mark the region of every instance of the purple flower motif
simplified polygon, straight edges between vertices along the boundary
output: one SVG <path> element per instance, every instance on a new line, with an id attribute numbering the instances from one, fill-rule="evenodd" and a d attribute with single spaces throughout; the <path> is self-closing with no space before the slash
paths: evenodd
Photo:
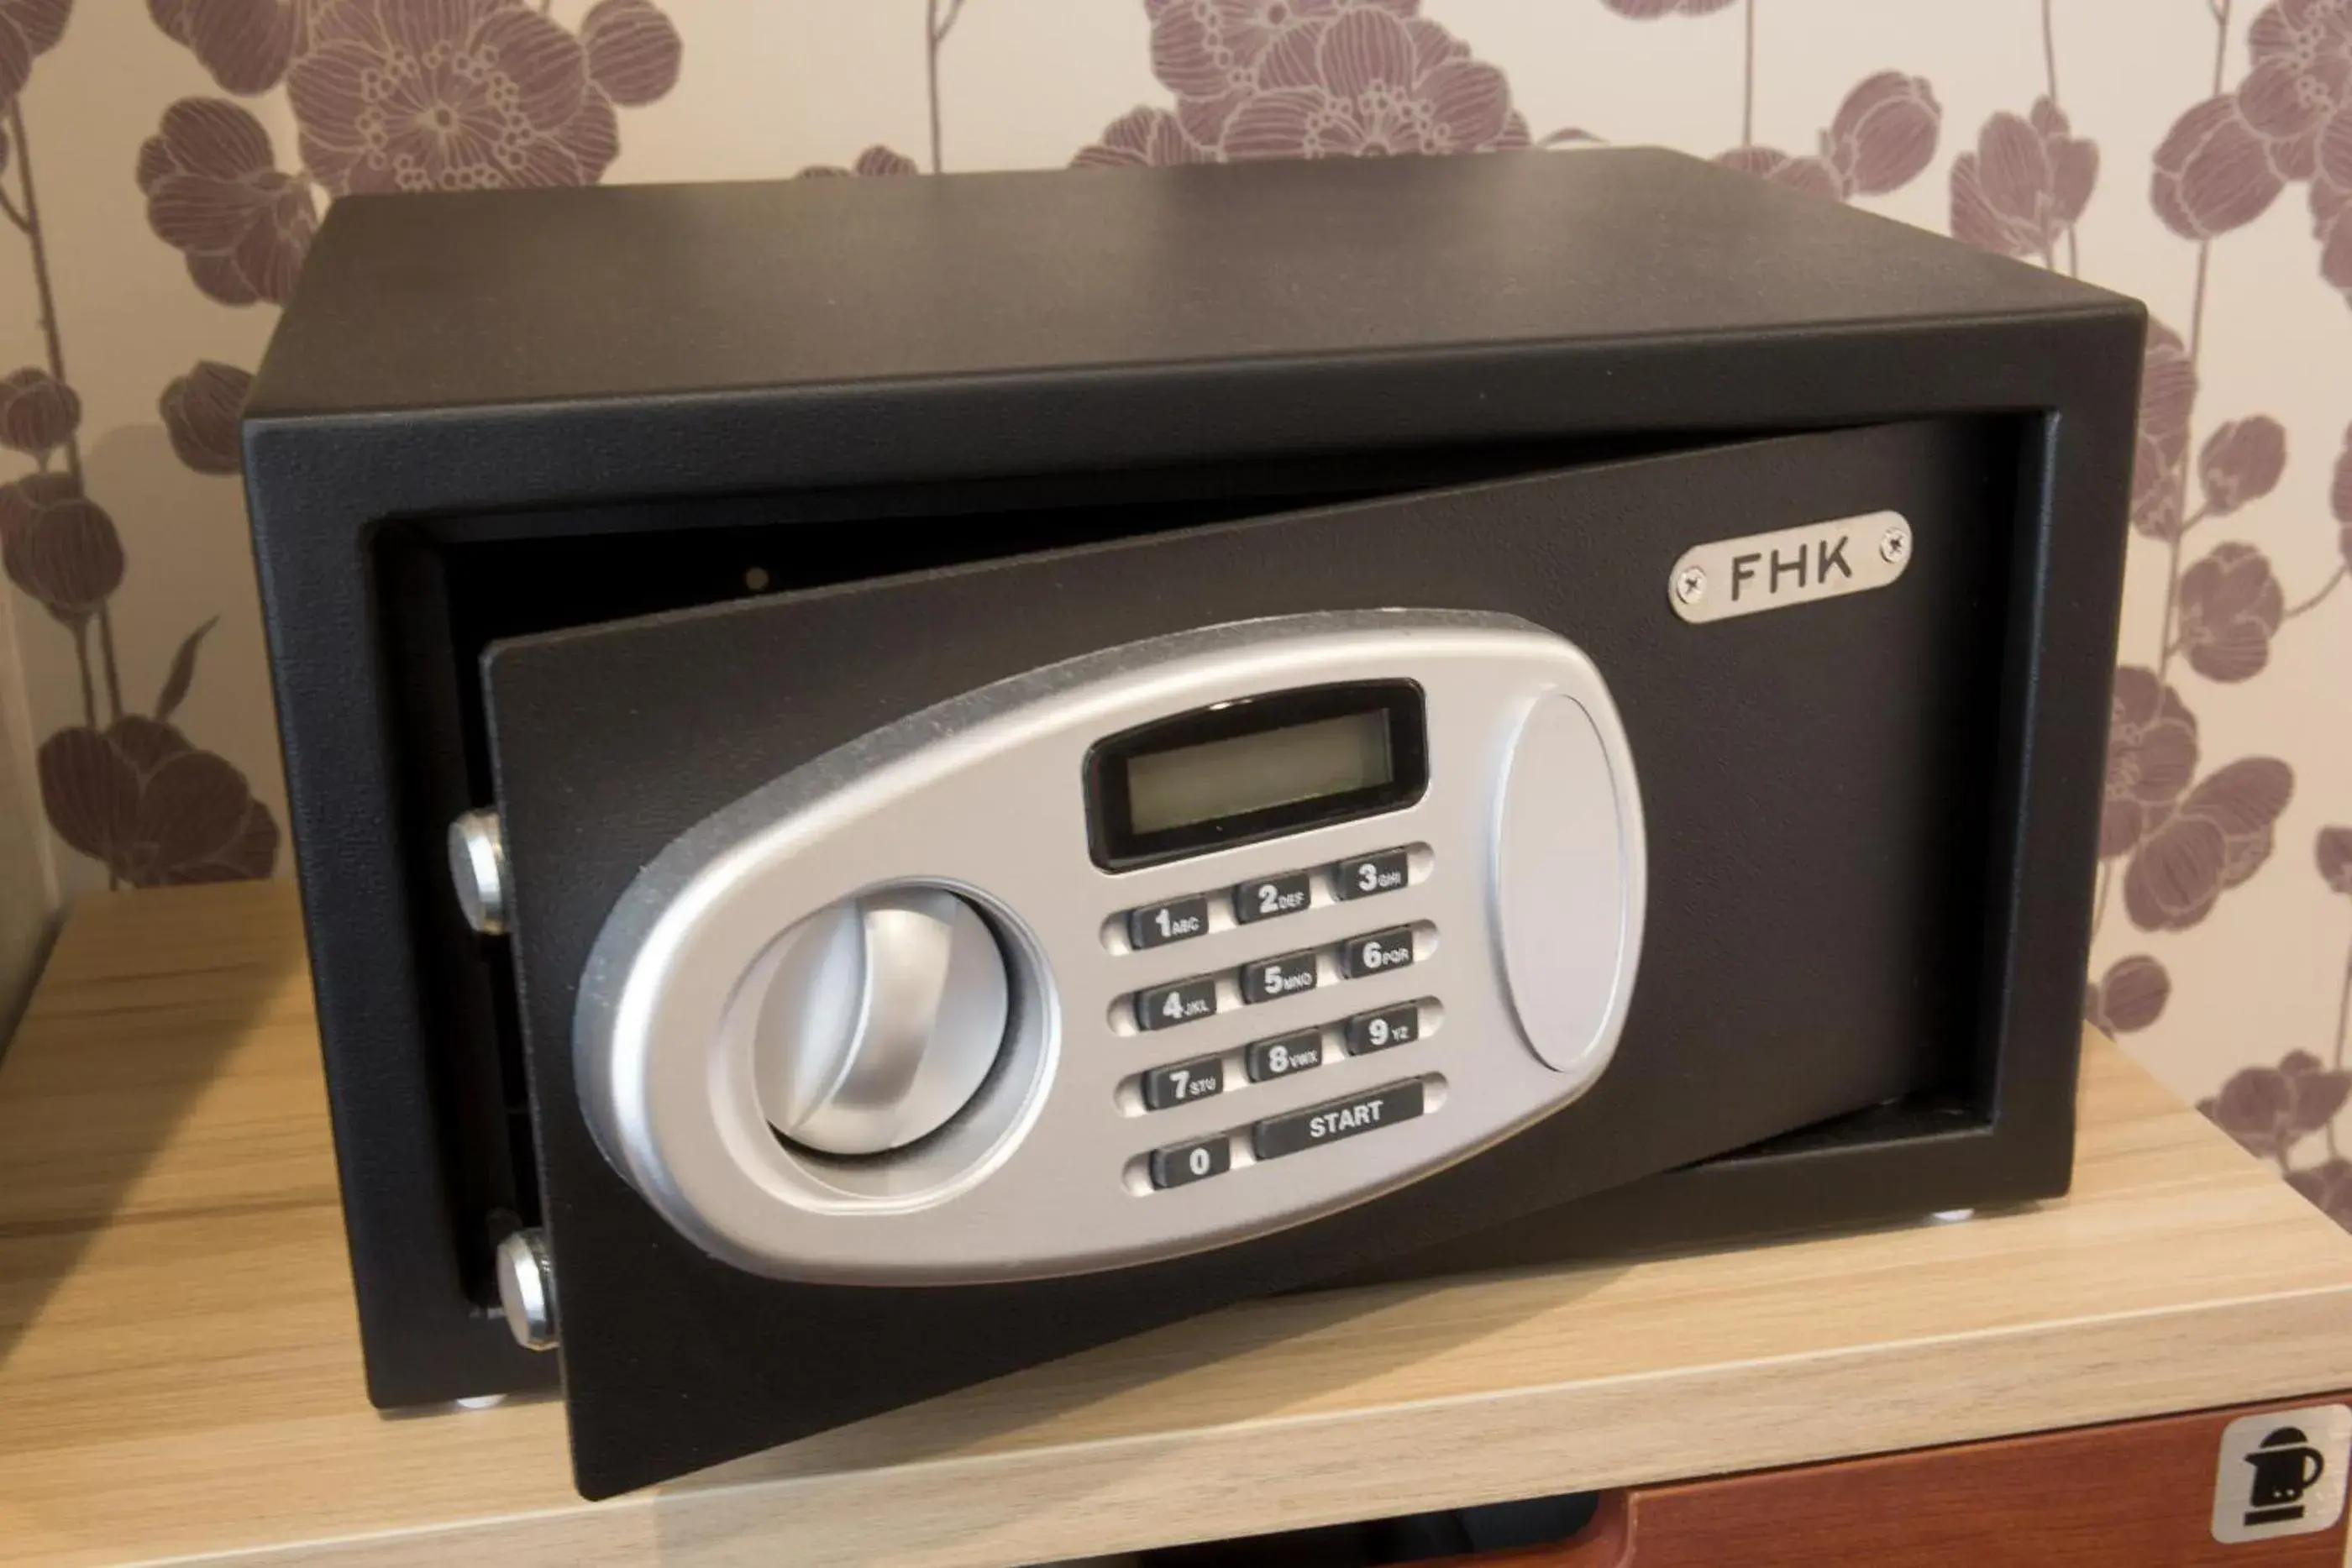
<path id="1" fill-rule="evenodd" d="M 175 453 L 185 465 L 200 474 L 228 475 L 241 471 L 242 452 L 239 435 L 239 418 L 252 384 L 252 374 L 234 366 L 208 361 L 199 361 L 191 371 L 172 381 L 159 399 L 159 411 Z"/>
<path id="2" fill-rule="evenodd" d="M 2286 459 L 2285 430 L 2277 421 L 2263 414 L 2224 424 L 2208 439 L 2200 456 L 2200 476 L 2208 510 L 2211 516 L 2225 516 L 2269 494 L 2279 482 Z"/>
<path id="3" fill-rule="evenodd" d="M 1763 179 L 1834 200 L 1886 193 L 1913 179 L 1932 160 L 1940 127 L 1940 109 L 1927 80 L 1888 70 L 1867 78 L 1848 94 L 1829 129 L 1820 134 L 1818 155 L 1795 155 L 1767 146 L 1745 146 L 1717 156 L 1715 162 Z"/>
<path id="4" fill-rule="evenodd" d="M 1133 166 L 1160 167 L 1211 162 L 1214 155 L 1193 141 L 1173 111 L 1141 106 L 1109 124 L 1098 141 L 1083 147 L 1073 160 L 1073 166 Z"/>
<path id="5" fill-rule="evenodd" d="M 2015 256 L 2038 256 L 2053 264 L 2059 241 L 2082 215 L 2095 187 L 2099 167 L 2097 148 L 2090 140 L 2072 137 L 2067 119 L 2046 97 L 2037 99 L 2028 119 L 1999 112 L 1984 124 L 1975 151 L 1960 152 L 1951 170 L 1950 228 L 1955 237 L 1995 253 Z"/>
<path id="6" fill-rule="evenodd" d="M 614 103 L 635 108 L 664 97 L 677 83 L 682 59 L 682 41 L 671 21 L 649 0 L 601 0 L 585 15 L 580 30 L 590 78 Z"/>
<path id="7" fill-rule="evenodd" d="M 1939 135 L 1941 110 L 1927 79 L 1887 70 L 1864 79 L 1845 98 L 1822 141 L 1822 155 L 1837 172 L 1846 194 L 1878 195 L 1898 189 L 1920 173 L 1933 159 Z"/>
<path id="8" fill-rule="evenodd" d="M 268 92 L 280 82 L 291 60 L 300 23 L 299 0 L 148 0 L 151 17 L 168 37 L 188 47 L 223 89 L 241 96 Z"/>
<path id="9" fill-rule="evenodd" d="M 2263 1158 L 2282 1158 L 2297 1141 L 2326 1127 L 2352 1093 L 2352 1073 L 2327 1070 L 2309 1052 L 2290 1052 L 2276 1068 L 2257 1065 L 2234 1073 L 2216 1097 L 2200 1102 L 2199 1109 L 2250 1152 Z"/>
<path id="10" fill-rule="evenodd" d="M 2123 666 L 2115 673 L 2100 841 L 2102 859 L 2129 853 L 2169 814 L 2193 778 L 2199 757 L 2197 721 L 2168 685 L 2163 685 L 2153 672 L 2138 666 Z"/>
<path id="11" fill-rule="evenodd" d="M 2315 860 L 2321 876 L 2330 888 L 2336 893 L 2352 895 L 2352 827 L 2333 826 L 2321 829 L 2315 841 Z"/>
<path id="12" fill-rule="evenodd" d="M 1439 153 L 1527 147 L 1527 124 L 1511 108 L 1507 81 L 1496 68 L 1471 57 L 1466 45 L 1417 14 L 1418 0 L 1149 0 L 1155 74 L 1177 94 L 1172 110 L 1138 110 L 1116 121 L 1075 161 L 1085 164 L 1167 164 L 1257 158 Z"/>
<path id="13" fill-rule="evenodd" d="M 897 176 L 920 173 L 919 166 L 911 159 L 884 145 L 877 144 L 863 149 L 851 166 L 814 165 L 803 168 L 794 177 L 803 179 L 860 176 Z"/>
<path id="14" fill-rule="evenodd" d="M 2331 513 L 2339 525 L 2339 547 L 2348 570 L 2352 569 L 2352 424 L 2347 424 L 2344 447 L 2335 465 L 2330 497 Z"/>
<path id="15" fill-rule="evenodd" d="M 184 252 L 191 277 L 205 294 L 227 305 L 285 301 L 316 229 L 317 216 L 309 184 L 278 171 L 268 136 L 257 120 L 240 106 L 220 99 L 182 99 L 166 110 L 158 133 L 142 145 L 137 165 L 138 183 L 147 197 L 149 224 L 157 235 Z"/>
<path id="16" fill-rule="evenodd" d="M 2250 70 L 2234 95 L 2244 120 L 2265 141 L 2268 158 L 2278 173 L 2287 179 L 2310 179 L 2317 167 L 2330 122 L 2352 104 L 2352 13 L 2338 0 L 2283 0 L 2258 14 L 2248 34 Z"/>
<path id="17" fill-rule="evenodd" d="M 1261 65 L 1265 89 L 1237 109 L 1224 129 L 1221 148 L 1230 159 L 1459 152 L 1527 143 L 1524 125 L 1512 136 L 1509 89 L 1501 71 L 1425 46 L 1434 29 L 1424 24 L 1418 31 L 1385 9 L 1351 10 L 1326 27 L 1291 29 Z"/>
<path id="18" fill-rule="evenodd" d="M 2347 303 L 2352 303 L 2352 180 L 2340 184 L 2323 175 L 2311 183 L 2309 197 L 2315 237 L 2321 244 L 2320 271 L 2324 280 L 2346 294 Z M 2352 145 L 2352 128 L 2347 128 L 2344 141 Z"/>
<path id="19" fill-rule="evenodd" d="M 2131 516 L 2133 528 L 2147 537 L 2168 540 L 2179 535 L 2183 524 L 2181 503 L 2191 419 L 2198 391 L 2197 373 L 2178 334 L 2151 317 L 2148 323 L 2139 402 Z"/>
<path id="20" fill-rule="evenodd" d="M 541 12 L 502 0 L 437 0 L 425 6 L 396 0 L 339 0 L 315 15 L 313 38 L 288 72 L 289 99 L 301 130 L 301 155 L 310 173 L 335 193 L 580 184 L 598 180 L 618 152 L 617 123 L 607 90 L 592 78 L 589 55 L 579 40 Z"/>
<path id="21" fill-rule="evenodd" d="M 2168 973 L 2158 960 L 2141 954 L 2124 957 L 2110 967 L 2101 979 L 2086 988 L 2084 1020 L 2113 1037 L 2147 1029 L 2159 1019 L 2170 996 L 2171 983 Z"/>
<path id="22" fill-rule="evenodd" d="M 34 58 L 54 47 L 62 36 L 70 15 L 72 0 L 0 0 L 0 106 L 14 100 L 29 79 Z"/>
<path id="23" fill-rule="evenodd" d="M 2340 1157 L 2332 1157 L 2317 1165 L 2287 1173 L 2286 1183 L 2342 1228 L 2352 1231 L 2352 1162 Z"/>
<path id="24" fill-rule="evenodd" d="M 2158 214 L 2174 232 L 2188 239 L 2204 241 L 2249 223 L 2267 210 L 2284 188 L 2284 179 L 2272 163 L 2263 137 L 2248 122 L 2235 97 L 2224 95 L 2207 99 L 2182 114 L 2156 151 L 2150 197 Z"/>
<path id="25" fill-rule="evenodd" d="M 1831 200 L 1842 200 L 1845 193 L 1839 172 L 1822 158 L 1808 155 L 1791 155 L 1772 147 L 1748 146 L 1725 152 L 1713 160 L 1720 165 Z"/>
<path id="26" fill-rule="evenodd" d="M 2284 592 L 2265 556 L 2250 543 L 2223 543 L 2183 572 L 2178 586 L 2179 643 L 2192 668 L 2212 680 L 2231 683 L 2251 679 L 2266 666 L 2271 641 L 2284 621 Z"/>
<path id="27" fill-rule="evenodd" d="M 0 486 L 0 559 L 9 579 L 68 627 L 82 626 L 121 582 L 126 560 L 119 535 L 110 515 L 84 496 L 78 482 L 64 473 L 38 472 Z"/>
<path id="28" fill-rule="evenodd" d="M 2273 849 L 2274 823 L 2293 796 L 2294 775 L 2287 764 L 2275 758 L 2250 757 L 2222 768 L 2193 788 L 2176 810 L 2147 836 L 2127 863 L 2125 878 L 2125 907 L 2135 924 L 2144 930 L 2184 930 L 2203 921 L 2223 892 L 2245 882 L 2265 862 Z"/>
<path id="29" fill-rule="evenodd" d="M 1150 47 L 1153 75 L 1178 97 L 1178 114 L 1192 140 L 1214 147 L 1233 112 L 1264 89 L 1258 70 L 1265 57 L 1293 31 L 1303 29 L 1309 39 L 1361 3 L 1377 5 L 1401 19 L 1416 17 L 1420 0 L 1145 0 L 1151 25 Z"/>
<path id="30" fill-rule="evenodd" d="M 1704 16 L 1727 8 L 1735 0 L 1602 0 L 1607 8 L 1622 16 L 1638 19 L 1652 19 L 1674 15 Z"/>
<path id="31" fill-rule="evenodd" d="M 103 862 L 114 877 L 134 888 L 265 877 L 274 869 L 279 831 L 266 806 L 252 799 L 246 777 L 225 758 L 193 747 L 176 728 L 158 720 L 130 715 L 102 731 L 79 726 L 60 731 L 43 743 L 36 758 L 45 809 L 54 830 L 74 849 Z"/>
<path id="32" fill-rule="evenodd" d="M 24 367 L 0 381 L 0 445 L 37 458 L 62 444 L 74 434 L 81 420 L 81 401 L 72 389 L 39 367 Z"/>

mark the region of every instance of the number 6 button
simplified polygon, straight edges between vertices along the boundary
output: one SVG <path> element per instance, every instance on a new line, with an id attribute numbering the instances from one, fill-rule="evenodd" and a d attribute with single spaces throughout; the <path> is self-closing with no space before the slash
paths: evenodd
<path id="1" fill-rule="evenodd" d="M 1346 978 L 1360 978 L 1412 964 L 1414 956 L 1413 938 L 1411 927 L 1400 927 L 1350 938 L 1341 948 L 1341 969 Z"/>

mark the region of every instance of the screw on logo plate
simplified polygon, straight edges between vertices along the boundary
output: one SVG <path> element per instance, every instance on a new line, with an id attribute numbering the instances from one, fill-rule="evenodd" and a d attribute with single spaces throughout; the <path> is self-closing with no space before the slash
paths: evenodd
<path id="1" fill-rule="evenodd" d="M 1897 528 L 1889 528 L 1882 536 L 1877 549 L 1883 560 L 1890 564 L 1901 563 L 1907 556 L 1911 542 L 1907 530 Z"/>
<path id="2" fill-rule="evenodd" d="M 1687 566 L 1678 571 L 1674 580 L 1673 589 L 1677 601 L 1685 605 L 1695 605 L 1703 599 L 1706 591 L 1706 580 L 1704 571 L 1695 566 Z"/>

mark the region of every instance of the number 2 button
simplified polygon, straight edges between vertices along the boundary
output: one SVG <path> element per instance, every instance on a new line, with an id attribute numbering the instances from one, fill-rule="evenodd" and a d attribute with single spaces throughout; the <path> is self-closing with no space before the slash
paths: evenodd
<path id="1" fill-rule="evenodd" d="M 1308 879 L 1305 873 L 1294 873 L 1241 884 L 1233 891 L 1236 922 L 1246 924 L 1305 910 L 1309 901 Z"/>

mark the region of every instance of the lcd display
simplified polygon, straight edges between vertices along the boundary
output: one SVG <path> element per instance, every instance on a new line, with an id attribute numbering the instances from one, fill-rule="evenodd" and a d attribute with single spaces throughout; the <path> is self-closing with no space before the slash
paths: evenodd
<path id="1" fill-rule="evenodd" d="M 1130 830 L 1142 836 L 1287 805 L 1385 787 L 1395 779 L 1386 709 L 1376 709 L 1128 758 L 1126 763 Z"/>
<path id="2" fill-rule="evenodd" d="M 1420 799 L 1428 780 L 1423 694 L 1409 680 L 1373 680 L 1266 693 L 1176 714 L 1103 739 L 1089 750 L 1085 768 L 1090 843 L 1097 864 L 1121 871 L 1403 807 Z"/>

